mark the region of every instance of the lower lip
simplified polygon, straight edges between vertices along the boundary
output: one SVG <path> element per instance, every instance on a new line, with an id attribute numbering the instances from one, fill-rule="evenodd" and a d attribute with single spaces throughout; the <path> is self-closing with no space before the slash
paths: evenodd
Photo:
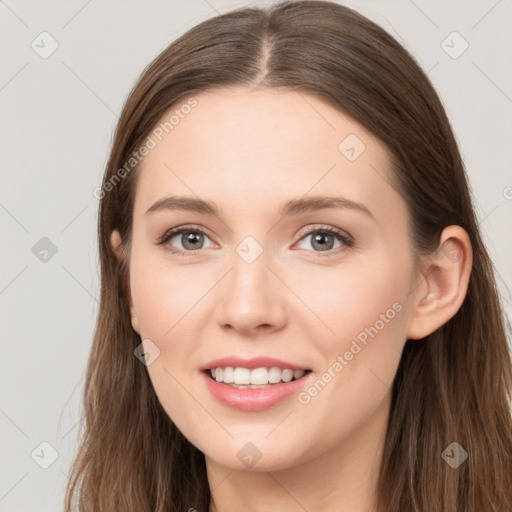
<path id="1" fill-rule="evenodd" d="M 299 379 L 285 383 L 274 384 L 269 387 L 257 389 L 252 388 L 235 388 L 223 383 L 218 382 L 209 377 L 207 373 L 202 371 L 201 373 L 210 392 L 219 402 L 232 408 L 244 411 L 259 411 L 268 408 L 281 401 L 300 391 L 311 378 L 312 372 L 309 372 Z"/>

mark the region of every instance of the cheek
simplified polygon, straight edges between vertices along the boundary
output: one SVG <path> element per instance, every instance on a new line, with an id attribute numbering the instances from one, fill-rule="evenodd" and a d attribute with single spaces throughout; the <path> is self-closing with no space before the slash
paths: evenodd
<path id="1" fill-rule="evenodd" d="M 187 266 L 180 267 L 166 262 L 161 255 L 154 255 L 149 251 L 145 252 L 134 252 L 131 262 L 130 271 L 130 284 L 131 294 L 135 310 L 137 314 L 142 336 L 164 342 L 172 338 L 175 331 L 179 330 L 181 323 L 186 324 L 189 312 L 193 314 L 202 297 L 211 286 L 191 271 L 191 267 Z"/>
<path id="2" fill-rule="evenodd" d="M 404 317 L 405 303 L 410 287 L 410 266 L 406 261 L 397 266 L 394 255 L 384 252 L 375 254 L 371 258 L 355 258 L 341 263 L 338 268 L 311 267 L 308 273 L 300 272 L 305 276 L 295 283 L 294 291 L 315 315 L 309 315 L 315 325 L 321 323 L 312 339 L 322 343 L 322 352 L 332 357 L 333 351 L 347 350 L 352 340 L 358 339 L 363 343 L 368 339 L 395 339 L 404 328 Z"/>
<path id="3" fill-rule="evenodd" d="M 146 368 L 158 399 L 167 414 L 182 432 L 188 433 L 201 431 L 200 421 L 204 419 L 190 395 L 190 368 L 195 366 L 193 359 L 198 347 L 191 322 L 200 310 L 200 299 L 208 288 L 197 279 L 191 279 L 190 267 L 179 268 L 162 263 L 163 258 L 139 251 L 132 255 L 130 270 L 130 283 L 132 298 L 139 325 L 141 338 L 150 340 L 157 348 L 160 355 Z"/>
<path id="4" fill-rule="evenodd" d="M 155 391 L 162 405 L 170 417 L 174 419 L 180 417 L 179 411 L 187 410 L 191 407 L 190 398 L 185 391 L 183 386 L 188 387 L 186 372 L 197 365 L 193 359 L 197 351 L 198 337 L 194 335 L 194 326 L 190 323 L 201 308 L 200 299 L 208 289 L 197 280 L 191 278 L 191 269 L 174 267 L 162 262 L 163 258 L 152 255 L 150 251 L 146 253 L 133 251 L 130 268 L 130 283 L 132 299 L 137 317 L 141 339 L 152 341 L 159 355 L 147 369 Z"/>
<path id="5" fill-rule="evenodd" d="M 394 255 L 383 252 L 369 260 L 342 267 L 328 275 L 319 271 L 309 275 L 309 283 L 302 283 L 300 291 L 304 301 L 318 316 L 322 323 L 314 322 L 317 328 L 310 327 L 309 341 L 316 345 L 316 352 L 322 354 L 323 364 L 314 386 L 307 390 L 300 402 L 307 405 L 306 410 L 322 411 L 334 402 L 338 406 L 329 413 L 332 420 L 341 424 L 359 420 L 377 407 L 391 387 L 406 339 L 407 311 L 406 301 L 410 287 L 411 268 L 406 258 L 401 265 L 396 265 Z M 359 411 L 360 418 L 346 416 L 347 411 Z M 323 419 L 324 415 L 319 411 L 316 417 Z"/>
<path id="6" fill-rule="evenodd" d="M 397 370 L 405 339 L 406 324 L 407 268 L 401 268 L 399 273 L 393 264 L 383 265 L 381 259 L 381 264 L 374 267 L 366 266 L 364 274 L 360 271 L 342 272 L 325 281 L 321 293 L 316 294 L 310 293 L 305 302 L 318 312 L 321 319 L 334 333 L 322 328 L 326 334 L 318 336 L 311 330 L 310 341 L 316 345 L 316 351 L 323 355 L 323 366 L 310 386 L 298 397 L 300 412 L 309 418 L 308 424 L 302 426 L 303 431 L 325 430 L 323 425 L 327 423 L 336 427 L 326 432 L 322 443 L 326 445 L 337 442 L 338 436 L 359 430 L 370 417 L 383 407 L 384 401 L 388 399 L 393 380 Z"/>

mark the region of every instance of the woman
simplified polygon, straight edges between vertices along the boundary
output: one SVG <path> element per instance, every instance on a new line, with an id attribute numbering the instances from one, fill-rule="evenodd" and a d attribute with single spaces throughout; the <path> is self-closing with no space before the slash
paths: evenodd
<path id="1" fill-rule="evenodd" d="M 147 67 L 124 105 L 101 188 L 99 222 L 101 269 L 101 305 L 87 376 L 85 395 L 86 430 L 67 490 L 66 511 L 195 511 L 264 510 L 465 512 L 512 510 L 512 422 L 509 402 L 512 385 L 511 362 L 491 261 L 481 240 L 459 151 L 439 98 L 417 63 L 389 34 L 354 11 L 331 2 L 298 1 L 263 9 L 245 8 L 203 22 L 175 41 Z"/>

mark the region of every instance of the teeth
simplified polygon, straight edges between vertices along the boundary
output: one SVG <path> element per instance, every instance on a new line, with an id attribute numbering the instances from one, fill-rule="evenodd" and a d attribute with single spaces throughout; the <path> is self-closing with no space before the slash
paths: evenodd
<path id="1" fill-rule="evenodd" d="M 224 370 L 223 379 L 224 383 L 234 383 L 234 369 L 230 367 L 226 367 L 228 368 L 224 368 Z"/>
<path id="2" fill-rule="evenodd" d="M 250 384 L 256 384 L 261 385 L 268 384 L 268 370 L 265 368 L 258 368 L 251 370 Z"/>
<path id="3" fill-rule="evenodd" d="M 211 376 L 218 382 L 223 382 L 227 384 L 231 384 L 235 387 L 247 385 L 251 387 L 255 386 L 264 386 L 270 384 L 274 384 L 282 382 L 288 382 L 299 379 L 305 374 L 305 370 L 298 370 L 284 369 L 277 367 L 267 368 L 263 367 L 251 369 L 240 367 L 226 367 L 224 368 L 212 368 L 210 371 Z"/>
<path id="4" fill-rule="evenodd" d="M 234 369 L 234 383 L 237 384 L 250 384 L 251 373 L 251 369 L 243 368 L 238 367 Z"/>
<path id="5" fill-rule="evenodd" d="M 268 382 L 271 383 L 279 383 L 281 380 L 282 375 L 282 371 L 280 368 L 276 367 L 272 367 L 268 372 Z"/>
<path id="6" fill-rule="evenodd" d="M 293 379 L 294 375 L 294 374 L 293 370 L 289 369 L 285 369 L 282 373 L 282 377 L 281 377 L 284 382 L 289 382 Z"/>

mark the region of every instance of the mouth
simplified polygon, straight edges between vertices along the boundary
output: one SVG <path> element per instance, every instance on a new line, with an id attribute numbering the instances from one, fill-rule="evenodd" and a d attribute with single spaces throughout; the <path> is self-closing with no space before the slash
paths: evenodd
<path id="1" fill-rule="evenodd" d="M 288 368 L 273 367 L 246 368 L 244 367 L 218 367 L 204 370 L 204 372 L 210 379 L 233 388 L 240 389 L 265 389 L 279 384 L 288 383 L 301 379 L 312 370 L 307 369 L 299 369 L 295 370 Z"/>
<path id="2" fill-rule="evenodd" d="M 208 393 L 216 402 L 224 406 L 241 411 L 259 411 L 270 408 L 279 402 L 288 402 L 295 395 L 311 384 L 314 379 L 315 374 L 312 369 L 306 367 L 303 362 L 286 360 L 264 355 L 255 355 L 248 357 L 238 355 L 222 357 L 208 362 L 199 368 L 201 377 Z M 307 360 L 307 356 L 302 356 Z"/>

